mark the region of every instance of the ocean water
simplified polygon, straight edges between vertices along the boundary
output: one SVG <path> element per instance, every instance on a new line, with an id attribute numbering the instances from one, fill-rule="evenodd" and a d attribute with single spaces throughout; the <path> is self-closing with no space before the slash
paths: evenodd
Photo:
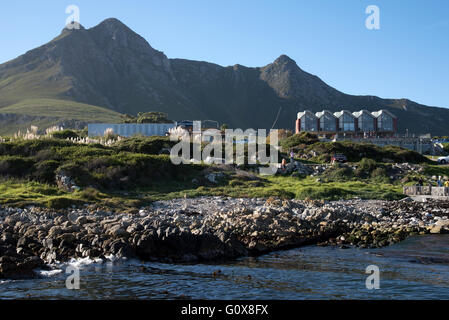
<path id="1" fill-rule="evenodd" d="M 386 248 L 370 249 L 307 246 L 302 248 L 276 252 L 255 258 L 244 258 L 230 262 L 218 264 L 170 264 L 120 260 L 99 263 L 88 259 L 73 261 L 71 265 L 80 267 L 80 290 L 70 290 L 66 288 L 66 265 L 56 266 L 55 270 L 42 272 L 40 279 L 0 282 L 0 299 L 203 299 L 449 299 L 449 235 L 433 235 L 412 237 L 400 243 Z M 380 271 L 380 289 L 368 290 L 365 283 L 367 277 L 366 268 L 370 265 L 377 265 Z"/>

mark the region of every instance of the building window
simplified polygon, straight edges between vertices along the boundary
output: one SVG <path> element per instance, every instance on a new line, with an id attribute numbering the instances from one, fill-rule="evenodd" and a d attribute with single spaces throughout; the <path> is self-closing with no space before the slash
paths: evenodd
<path id="1" fill-rule="evenodd" d="M 331 132 L 336 131 L 336 125 L 335 118 L 328 114 L 324 113 L 320 118 L 320 130 L 322 131 Z"/>
<path id="2" fill-rule="evenodd" d="M 301 131 L 317 131 L 317 122 L 316 118 L 310 115 L 306 114 L 301 118 Z"/>
<path id="3" fill-rule="evenodd" d="M 358 123 L 360 130 L 367 132 L 376 130 L 375 129 L 374 126 L 374 119 L 369 115 L 365 113 L 363 113 L 358 119 Z"/>
<path id="4" fill-rule="evenodd" d="M 393 131 L 393 118 L 386 114 L 381 114 L 378 118 L 378 129 L 381 131 Z"/>
<path id="5" fill-rule="evenodd" d="M 339 118 L 339 122 L 340 130 L 343 131 L 355 131 L 354 120 L 354 118 L 346 113 L 342 113 L 344 114 Z"/>

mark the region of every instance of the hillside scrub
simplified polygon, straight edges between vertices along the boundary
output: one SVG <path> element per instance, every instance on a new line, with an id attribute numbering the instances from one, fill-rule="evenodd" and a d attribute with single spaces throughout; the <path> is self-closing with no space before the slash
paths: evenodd
<path id="1" fill-rule="evenodd" d="M 296 150 L 300 149 L 312 144 L 319 142 L 319 140 L 316 134 L 311 133 L 307 132 L 302 132 L 298 134 L 295 134 L 286 138 L 280 140 L 280 144 L 284 152 L 288 152 L 288 150 L 292 148 Z"/>
<path id="2" fill-rule="evenodd" d="M 378 162 L 368 157 L 362 157 L 359 162 L 350 165 L 336 164 L 318 176 L 274 176 L 265 178 L 251 172 L 258 167 L 247 166 L 224 166 L 223 177 L 218 183 L 210 183 L 205 176 L 221 167 L 198 165 L 173 165 L 168 156 L 161 153 L 173 144 L 167 137 L 135 137 L 122 140 L 110 146 L 98 144 L 79 144 L 63 139 L 16 140 L 0 143 L 0 189 L 4 191 L 0 198 L 0 203 L 21 206 L 33 204 L 56 208 L 61 208 L 73 205 L 94 204 L 124 209 L 131 208 L 136 209 L 155 200 L 203 196 L 260 197 L 278 197 L 284 199 L 315 199 L 328 200 L 357 198 L 372 199 L 402 199 L 402 185 L 400 181 L 391 182 L 389 178 L 392 165 Z M 70 192 L 57 186 L 56 176 L 70 177 L 79 188 Z M 442 167 L 426 165 L 426 174 L 441 173 Z M 412 183 L 417 177 L 410 177 L 408 183 Z"/>
<path id="3" fill-rule="evenodd" d="M 82 137 L 81 130 L 80 133 L 79 133 L 74 130 L 66 129 L 67 130 L 63 130 L 54 132 L 51 133 L 52 138 L 65 140 L 70 139 L 77 139 Z"/>
<path id="4" fill-rule="evenodd" d="M 350 162 L 356 162 L 360 161 L 364 158 L 371 159 L 377 162 L 390 162 L 403 163 L 405 162 L 417 164 L 430 162 L 430 160 L 424 156 L 414 151 L 391 145 L 383 147 L 370 144 L 361 143 L 357 143 L 349 141 L 343 141 L 339 142 L 321 142 L 315 143 L 306 147 L 301 151 L 300 155 L 305 156 L 309 155 L 309 160 L 321 162 L 330 162 L 332 155 L 338 153 L 344 154 Z"/>
<path id="5" fill-rule="evenodd" d="M 55 184 L 56 176 L 58 175 L 71 177 L 79 187 L 93 187 L 106 190 L 122 190 L 131 188 L 145 187 L 151 185 L 153 181 L 161 179 L 185 180 L 198 169 L 198 166 L 174 166 L 167 155 L 155 155 L 163 145 L 156 138 L 133 149 L 133 141 L 130 142 L 129 150 L 143 151 L 141 153 L 126 151 L 126 146 L 121 145 L 110 147 L 94 144 L 90 145 L 76 144 L 68 141 L 56 139 L 41 139 L 39 140 L 20 140 L 0 143 L 0 176 L 27 179 L 43 183 Z"/>

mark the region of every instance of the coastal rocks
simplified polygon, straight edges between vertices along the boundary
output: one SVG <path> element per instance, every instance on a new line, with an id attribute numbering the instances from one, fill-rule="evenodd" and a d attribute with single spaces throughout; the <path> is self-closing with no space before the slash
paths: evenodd
<path id="1" fill-rule="evenodd" d="M 220 172 L 213 172 L 205 175 L 206 180 L 210 182 L 211 183 L 216 184 L 218 183 L 220 179 L 224 177 L 224 174 Z"/>
<path id="2" fill-rule="evenodd" d="M 435 234 L 445 233 L 449 233 L 449 220 L 438 220 L 432 228 L 429 229 L 430 233 Z"/>
<path id="3" fill-rule="evenodd" d="M 62 190 L 69 192 L 73 192 L 81 189 L 77 186 L 73 179 L 68 176 L 63 170 L 56 175 L 56 183 L 58 187 Z"/>
<path id="4" fill-rule="evenodd" d="M 430 201 L 424 202 L 400 201 L 351 200 L 330 202 L 322 201 L 306 201 L 257 198 L 245 199 L 222 197 L 201 197 L 193 199 L 185 198 L 154 202 L 150 207 L 137 209 L 135 214 L 116 213 L 86 208 L 56 211 L 43 208 L 0 208 L 0 277 L 31 277 L 33 266 L 42 267 L 44 263 L 64 262 L 74 258 L 103 258 L 111 255 L 148 261 L 183 262 L 214 261 L 252 255 L 256 256 L 267 252 L 310 244 L 333 245 L 343 248 L 352 245 L 364 248 L 386 246 L 400 241 L 413 234 L 444 233 L 449 231 L 449 206 L 447 202 Z"/>
<path id="5" fill-rule="evenodd" d="M 23 259 L 23 260 L 17 257 L 3 256 L 0 259 L 0 278 L 17 279 L 22 279 L 33 278 L 35 275 L 33 271 L 35 269 L 44 266 L 44 261 L 39 258 L 35 256 L 27 257 Z"/>

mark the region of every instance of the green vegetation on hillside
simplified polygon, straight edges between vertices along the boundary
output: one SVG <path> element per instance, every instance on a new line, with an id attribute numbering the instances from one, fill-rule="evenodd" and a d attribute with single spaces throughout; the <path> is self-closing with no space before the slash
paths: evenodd
<path id="1" fill-rule="evenodd" d="M 426 157 L 414 151 L 391 145 L 382 147 L 371 144 L 348 141 L 328 142 L 318 142 L 316 135 L 309 133 L 300 133 L 279 141 L 285 153 L 289 149 L 293 149 L 299 155 L 301 159 L 305 159 L 321 163 L 329 163 L 333 154 L 339 153 L 344 154 L 350 162 L 357 162 L 365 158 L 371 159 L 378 162 L 394 162 L 401 163 L 405 162 L 412 163 L 428 163 L 430 160 Z"/>
<path id="2" fill-rule="evenodd" d="M 59 118 L 66 120 L 71 120 L 73 119 L 88 122 L 96 121 L 103 122 L 119 122 L 122 116 L 118 113 L 108 109 L 86 104 L 66 100 L 48 99 L 28 99 L 6 107 L 0 108 L 0 113 L 7 113 L 20 114 L 34 116 L 44 116 Z"/>
<path id="3" fill-rule="evenodd" d="M 77 144 L 65 139 L 75 136 L 81 137 L 84 132 L 67 130 L 53 133 L 53 138 L 44 138 L 32 140 L 13 140 L 0 143 L 0 204 L 23 206 L 34 204 L 58 208 L 64 208 L 72 205 L 93 204 L 126 210 L 135 209 L 159 199 L 168 199 L 187 196 L 191 197 L 212 195 L 217 196 L 250 197 L 269 197 L 332 200 L 356 198 L 377 199 L 399 199 L 403 197 L 402 190 L 403 185 L 414 184 L 421 179 L 425 180 L 434 175 L 449 175 L 449 168 L 428 164 L 421 165 L 422 170 L 399 175 L 398 170 L 392 164 L 375 161 L 386 154 L 395 159 L 402 159 L 404 155 L 403 150 L 398 150 L 399 155 L 391 153 L 396 149 L 380 148 L 381 155 L 375 155 L 370 146 L 354 146 L 355 150 L 348 154 L 348 158 L 360 160 L 351 164 L 336 164 L 313 176 L 302 175 L 297 172 L 288 175 L 260 176 L 254 170 L 257 166 L 240 165 L 238 170 L 232 166 L 186 165 L 173 166 L 166 152 L 175 144 L 166 137 L 137 137 L 121 140 L 109 146 L 98 144 Z M 61 185 L 61 177 L 69 178 L 77 188 L 71 189 Z M 216 172 L 220 177 L 216 183 L 209 181 L 207 175 Z M 329 144 L 321 144 L 324 153 L 329 153 Z M 315 142 L 305 148 L 321 145 Z M 350 148 L 348 144 L 343 143 L 344 148 Z M 360 150 L 366 151 L 363 158 Z M 405 157 L 414 156 L 405 153 Z"/>
<path id="4" fill-rule="evenodd" d="M 168 114 L 161 112 L 156 112 L 152 111 L 154 112 L 139 112 L 137 116 L 137 117 L 128 114 L 122 115 L 122 121 L 125 123 L 173 123 L 173 121 L 169 119 L 168 118 Z"/>
<path id="5" fill-rule="evenodd" d="M 19 119 L 16 121 L 4 121 L 0 123 L 0 135 L 11 135 L 19 131 L 25 131 L 32 124 L 42 129 L 48 128 L 59 124 L 65 122 L 75 121 L 85 123 L 99 122 L 110 123 L 121 123 L 121 114 L 108 109 L 86 104 L 66 100 L 50 99 L 26 99 L 14 104 L 0 108 L 0 113 L 14 115 Z"/>

